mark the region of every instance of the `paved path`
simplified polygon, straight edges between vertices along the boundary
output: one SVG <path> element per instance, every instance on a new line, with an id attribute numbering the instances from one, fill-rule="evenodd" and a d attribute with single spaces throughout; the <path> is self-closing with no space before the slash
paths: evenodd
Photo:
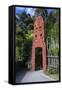
<path id="1" fill-rule="evenodd" d="M 48 76 L 44 74 L 42 70 L 38 70 L 40 71 L 29 71 L 22 73 L 18 73 L 16 76 L 16 82 L 19 83 L 32 82 L 40 82 L 49 81 L 53 81 L 53 79 L 52 79 Z"/>

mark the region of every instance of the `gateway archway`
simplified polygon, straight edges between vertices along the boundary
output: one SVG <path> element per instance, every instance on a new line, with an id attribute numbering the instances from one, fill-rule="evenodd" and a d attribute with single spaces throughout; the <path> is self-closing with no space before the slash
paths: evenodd
<path id="1" fill-rule="evenodd" d="M 33 32 L 34 33 L 34 37 L 33 37 L 33 44 L 32 44 L 32 60 L 31 61 L 32 61 L 32 69 L 33 71 L 36 70 L 37 67 L 38 69 L 43 69 L 43 70 L 46 70 L 46 44 L 45 44 L 45 35 L 44 35 L 44 21 L 43 21 L 43 18 L 41 16 L 36 17 L 35 22 L 34 22 L 34 31 Z M 36 53 L 38 51 L 38 53 Z M 39 59 L 40 57 L 41 59 Z M 40 54 L 39 54 L 40 51 Z M 40 54 L 42 54 L 40 55 Z M 38 67 L 37 66 L 38 66 Z"/>
<path id="2" fill-rule="evenodd" d="M 43 69 L 42 60 L 42 48 L 38 47 L 39 48 L 35 48 L 35 70 L 38 70 Z"/>

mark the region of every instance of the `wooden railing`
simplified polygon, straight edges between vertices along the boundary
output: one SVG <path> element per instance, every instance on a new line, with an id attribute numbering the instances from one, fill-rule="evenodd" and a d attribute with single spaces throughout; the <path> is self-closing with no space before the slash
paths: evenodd
<path id="1" fill-rule="evenodd" d="M 47 64 L 48 66 L 52 66 L 55 67 L 59 65 L 59 56 L 47 56 Z"/>

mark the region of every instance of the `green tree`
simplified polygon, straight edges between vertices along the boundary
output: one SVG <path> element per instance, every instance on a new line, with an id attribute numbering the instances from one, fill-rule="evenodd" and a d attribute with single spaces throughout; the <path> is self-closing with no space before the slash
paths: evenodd
<path id="1" fill-rule="evenodd" d="M 26 62 L 29 58 L 31 53 L 32 42 L 33 36 L 32 30 L 33 32 L 33 18 L 28 14 L 24 11 L 25 12 L 17 14 L 17 15 L 16 19 L 17 17 L 16 22 L 16 54 L 17 60 L 20 60 L 24 62 L 25 64 L 25 60 Z"/>
<path id="2" fill-rule="evenodd" d="M 17 26 L 20 27 L 24 32 L 27 33 L 28 30 L 32 30 L 33 29 L 33 20 L 32 17 L 30 16 L 31 15 L 26 13 L 26 11 L 24 11 L 23 13 L 19 13 L 19 14 L 17 14 L 17 17 L 16 17 L 17 19 L 16 18 Z M 18 18 L 17 17 L 18 17 Z"/>
<path id="3" fill-rule="evenodd" d="M 48 17 L 48 21 L 46 25 L 46 41 L 48 41 L 49 45 L 49 53 L 51 53 L 52 54 L 51 50 L 52 52 L 52 48 L 53 50 L 54 48 L 53 53 L 54 53 L 54 49 L 55 51 L 56 51 L 57 48 L 57 52 L 55 52 L 57 54 L 53 54 L 56 55 L 58 55 L 59 51 L 58 48 L 59 50 L 59 11 L 57 10 L 52 10 L 49 15 Z"/>

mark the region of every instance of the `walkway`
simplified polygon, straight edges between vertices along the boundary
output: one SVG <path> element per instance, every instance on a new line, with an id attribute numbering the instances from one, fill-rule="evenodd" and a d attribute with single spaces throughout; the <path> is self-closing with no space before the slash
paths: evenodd
<path id="1" fill-rule="evenodd" d="M 24 83 L 28 82 L 26 83 L 31 82 L 42 82 L 49 81 L 53 81 L 53 79 L 52 79 L 48 76 L 44 74 L 42 70 L 34 71 L 29 71 L 23 70 L 23 72 L 18 72 L 16 75 L 16 83 Z"/>

